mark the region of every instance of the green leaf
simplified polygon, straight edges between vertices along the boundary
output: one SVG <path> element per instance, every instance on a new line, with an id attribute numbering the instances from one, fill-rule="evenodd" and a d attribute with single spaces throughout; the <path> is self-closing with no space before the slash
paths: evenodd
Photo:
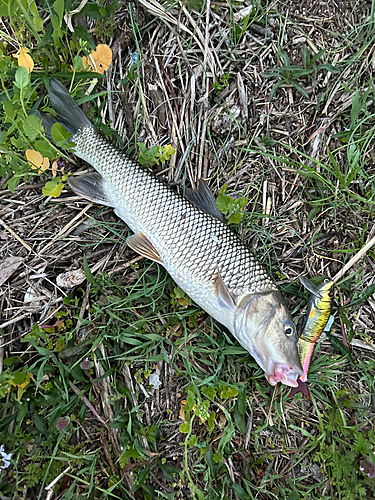
<path id="1" fill-rule="evenodd" d="M 23 124 L 23 128 L 26 136 L 31 140 L 35 140 L 37 136 L 41 133 L 41 121 L 39 117 L 34 115 L 31 115 L 27 116 Z"/>
<path id="2" fill-rule="evenodd" d="M 246 432 L 246 426 L 244 418 L 237 410 L 234 414 L 234 421 L 239 431 L 243 434 L 247 433 Z"/>
<path id="3" fill-rule="evenodd" d="M 13 375 L 13 380 L 12 378 L 13 383 L 17 385 L 21 385 L 25 383 L 26 382 L 28 378 L 26 370 L 24 370 L 20 372 L 14 372 Z"/>
<path id="4" fill-rule="evenodd" d="M 189 432 L 190 428 L 190 424 L 189 422 L 185 422 L 181 424 L 180 423 L 179 429 L 182 434 L 187 434 Z"/>
<path id="5" fill-rule="evenodd" d="M 15 189 L 19 183 L 21 179 L 20 175 L 13 175 L 7 182 L 5 186 L 8 189 L 13 193 L 15 192 Z"/>
<path id="6" fill-rule="evenodd" d="M 308 99 L 309 99 L 309 96 L 306 90 L 299 84 L 297 82 L 291 81 L 291 83 L 296 89 L 299 92 L 303 95 Z"/>
<path id="7" fill-rule="evenodd" d="M 352 98 L 351 117 L 351 129 L 353 129 L 355 125 L 357 118 L 361 108 L 361 106 L 358 89 L 356 89 Z"/>
<path id="8" fill-rule="evenodd" d="M 280 46 L 278 49 L 278 53 L 280 57 L 283 61 L 285 66 L 289 66 L 289 59 L 287 54 Z"/>
<path id="9" fill-rule="evenodd" d="M 28 71 L 23 67 L 18 67 L 15 74 L 15 86 L 20 89 L 26 88 L 29 84 L 30 80 L 30 77 Z"/>
<path id="10" fill-rule="evenodd" d="M 315 63 L 317 61 L 325 54 L 326 50 L 324 49 L 323 49 L 319 51 L 311 58 L 311 63 Z"/>
<path id="11" fill-rule="evenodd" d="M 17 114 L 20 109 L 20 104 L 15 102 L 9 101 L 5 101 L 1 104 L 3 105 L 3 109 L 5 113 L 6 117 L 5 122 L 11 122 L 15 120 Z"/>
<path id="12" fill-rule="evenodd" d="M 89 267 L 87 260 L 85 255 L 84 254 L 83 261 L 83 266 L 86 278 L 89 284 L 95 284 L 96 283 L 94 278 Z"/>
<path id="13" fill-rule="evenodd" d="M 232 197 L 219 194 L 216 200 L 216 205 L 219 210 L 224 214 L 227 214 L 233 201 Z"/>
<path id="14" fill-rule="evenodd" d="M 78 71 L 83 68 L 82 61 L 82 57 L 77 55 L 74 58 L 73 63 L 73 67 L 74 71 Z"/>
<path id="15" fill-rule="evenodd" d="M 16 138 L 14 136 L 10 138 L 10 141 L 13 146 L 15 146 L 16 149 L 24 151 L 28 148 L 28 142 L 21 137 Z"/>
<path id="16" fill-rule="evenodd" d="M 327 333 L 327 337 L 329 338 L 330 342 L 335 349 L 343 355 L 347 357 L 350 363 L 354 366 L 356 366 L 354 359 L 348 348 L 345 345 L 340 339 Z"/>
<path id="17" fill-rule="evenodd" d="M 224 195 L 228 187 L 228 184 L 224 184 L 220 189 L 219 188 L 218 195 Z"/>
<path id="18" fill-rule="evenodd" d="M 81 13 L 93 19 L 102 20 L 105 16 L 105 12 L 103 16 L 97 4 L 95 3 L 86 3 L 86 4 L 81 11 Z"/>
<path id="19" fill-rule="evenodd" d="M 22 359 L 18 356 L 12 356 L 5 359 L 4 358 L 4 362 L 3 362 L 5 366 L 11 366 L 14 362 L 18 361 L 22 361 Z"/>
<path id="20" fill-rule="evenodd" d="M 280 81 L 276 83 L 272 88 L 270 94 L 269 101 L 270 103 L 275 94 L 277 90 L 283 83 L 284 82 Z"/>
<path id="21" fill-rule="evenodd" d="M 194 395 L 192 392 L 188 391 L 187 401 L 187 405 L 188 409 L 192 409 L 195 405 L 196 403 Z"/>
<path id="22" fill-rule="evenodd" d="M 56 47 L 60 47 L 61 43 L 60 41 L 63 34 L 61 28 L 61 22 L 59 18 L 56 14 L 52 14 L 51 17 L 51 23 L 53 27 L 52 38 L 54 43 Z"/>
<path id="23" fill-rule="evenodd" d="M 108 5 L 105 9 L 105 17 L 109 17 L 115 10 L 117 6 L 117 2 L 115 1 L 112 2 L 112 3 Z"/>
<path id="24" fill-rule="evenodd" d="M 92 37 L 83 26 L 76 26 L 72 35 L 72 39 L 78 46 L 78 42 L 82 40 L 87 42 L 89 49 L 93 51 L 96 48 L 95 43 Z"/>
<path id="25" fill-rule="evenodd" d="M 61 27 L 64 13 L 64 0 L 56 0 L 53 5 L 53 8 L 58 17 L 59 23 L 59 27 Z"/>
<path id="26" fill-rule="evenodd" d="M 195 435 L 191 435 L 190 439 L 189 440 L 189 447 L 193 447 L 197 444 L 198 440 L 197 436 Z"/>
<path id="27" fill-rule="evenodd" d="M 201 392 L 207 397 L 211 400 L 214 400 L 217 391 L 212 387 L 210 386 L 206 386 L 201 388 Z"/>
<path id="28" fill-rule="evenodd" d="M 237 407 L 240 414 L 240 415 L 244 416 L 245 415 L 246 407 L 246 399 L 247 401 L 246 392 L 246 387 L 245 385 L 241 385 L 238 392 L 237 403 Z"/>
<path id="29" fill-rule="evenodd" d="M 248 199 L 244 197 L 240 197 L 235 200 L 236 204 L 240 207 L 238 208 L 243 208 L 248 203 Z"/>
<path id="30" fill-rule="evenodd" d="M 348 308 L 349 307 L 357 306 L 365 302 L 372 296 L 375 291 L 375 284 L 371 284 L 362 292 L 358 298 L 352 301 L 348 304 Z"/>
<path id="31" fill-rule="evenodd" d="M 232 386 L 228 385 L 226 386 L 221 386 L 219 389 L 219 397 L 222 399 L 224 399 L 237 396 L 238 394 L 238 389 Z"/>
<path id="32" fill-rule="evenodd" d="M 56 177 L 50 181 L 48 181 L 42 189 L 42 192 L 44 196 L 51 196 L 56 198 L 59 197 L 64 187 L 64 183 L 62 183 L 60 178 Z"/>
<path id="33" fill-rule="evenodd" d="M 303 45 L 301 49 L 302 55 L 302 62 L 304 67 L 307 68 L 310 66 L 310 53 L 306 45 Z"/>
<path id="34" fill-rule="evenodd" d="M 305 429 L 301 427 L 290 424 L 289 426 L 290 428 L 295 430 L 300 433 L 306 437 L 308 437 L 314 439 L 314 436 Z"/>
<path id="35" fill-rule="evenodd" d="M 42 154 L 43 157 L 47 157 L 50 159 L 55 159 L 56 157 L 56 152 L 53 148 L 50 143 L 45 140 L 39 140 L 35 141 L 34 146 L 35 150 Z"/>
<path id="36" fill-rule="evenodd" d="M 52 125 L 51 130 L 51 136 L 53 141 L 58 147 L 62 147 L 66 145 L 69 139 L 71 138 L 72 134 L 66 130 L 64 126 L 60 123 L 57 122 Z"/>
<path id="37" fill-rule="evenodd" d="M 240 223 L 244 213 L 238 212 L 237 213 L 233 214 L 228 218 L 227 222 L 228 226 L 230 224 L 238 224 Z"/>
<path id="38" fill-rule="evenodd" d="M 340 70 L 334 66 L 328 63 L 325 63 L 317 65 L 317 69 L 323 69 L 332 73 L 332 74 L 336 74 L 339 73 Z"/>

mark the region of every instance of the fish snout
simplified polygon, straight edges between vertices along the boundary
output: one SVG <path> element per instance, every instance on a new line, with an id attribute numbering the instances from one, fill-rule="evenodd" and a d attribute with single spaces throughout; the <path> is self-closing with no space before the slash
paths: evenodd
<path id="1" fill-rule="evenodd" d="M 280 382 L 285 385 L 292 387 L 298 387 L 297 379 L 302 373 L 301 369 L 292 366 L 288 364 L 282 363 L 275 363 L 272 372 L 268 376 L 268 382 L 273 386 Z"/>

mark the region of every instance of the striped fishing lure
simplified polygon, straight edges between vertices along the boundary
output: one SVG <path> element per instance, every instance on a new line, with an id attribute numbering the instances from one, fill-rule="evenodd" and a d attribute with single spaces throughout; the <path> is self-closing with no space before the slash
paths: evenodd
<path id="1" fill-rule="evenodd" d="M 315 286 L 311 281 L 304 277 L 300 277 L 300 281 L 311 294 L 307 305 L 306 310 L 301 326 L 301 332 L 298 346 L 303 372 L 300 378 L 302 382 L 306 382 L 308 370 L 315 345 L 326 325 L 330 317 L 334 298 L 334 281 L 327 279 L 322 282 L 319 286 Z"/>

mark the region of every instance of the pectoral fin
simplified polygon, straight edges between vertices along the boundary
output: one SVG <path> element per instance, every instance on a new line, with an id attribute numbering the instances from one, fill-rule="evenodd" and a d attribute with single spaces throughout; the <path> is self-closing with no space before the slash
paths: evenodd
<path id="1" fill-rule="evenodd" d="M 223 222 L 225 221 L 223 214 L 219 210 L 216 205 L 216 200 L 214 196 L 205 182 L 201 178 L 198 182 L 196 189 L 192 189 L 188 187 L 185 188 L 185 197 L 194 205 L 198 208 L 207 213 L 208 213 Z"/>
<path id="2" fill-rule="evenodd" d="M 126 241 L 129 246 L 136 252 L 145 257 L 149 259 L 157 262 L 162 263 L 162 260 L 160 255 L 147 237 L 142 233 L 138 233 L 128 237 Z"/>
<path id="3" fill-rule="evenodd" d="M 214 289 L 219 301 L 219 304 L 229 309 L 233 309 L 237 306 L 234 299 L 225 283 L 223 281 L 219 271 L 218 271 L 216 276 L 214 280 Z"/>
<path id="4" fill-rule="evenodd" d="M 88 173 L 78 176 L 68 178 L 68 183 L 71 188 L 76 194 L 85 198 L 95 203 L 107 206 L 113 206 L 111 202 L 105 193 L 104 186 L 104 181 L 101 175 L 96 172 L 91 172 L 93 173 Z"/>

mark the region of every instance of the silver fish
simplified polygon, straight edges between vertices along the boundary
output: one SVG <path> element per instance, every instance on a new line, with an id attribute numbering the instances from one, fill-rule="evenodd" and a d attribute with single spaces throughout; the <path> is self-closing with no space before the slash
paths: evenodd
<path id="1" fill-rule="evenodd" d="M 253 254 L 225 224 L 220 213 L 217 209 L 213 195 L 204 184 L 200 183 L 197 190 L 187 190 L 188 199 L 179 195 L 146 169 L 120 151 L 99 135 L 61 83 L 51 79 L 48 95 L 59 120 L 72 134 L 71 141 L 75 143 L 74 153 L 95 168 L 96 172 L 70 178 L 69 183 L 74 192 L 94 202 L 113 207 L 115 212 L 135 233 L 127 239 L 128 245 L 138 253 L 162 265 L 181 288 L 210 315 L 228 328 L 243 347 L 249 352 L 264 371 L 271 386 L 281 382 L 292 387 L 297 387 L 297 377 L 303 373 L 297 349 L 298 338 L 295 326 L 282 296 L 266 271 Z M 44 123 L 47 129 L 54 120 L 44 115 Z"/>

